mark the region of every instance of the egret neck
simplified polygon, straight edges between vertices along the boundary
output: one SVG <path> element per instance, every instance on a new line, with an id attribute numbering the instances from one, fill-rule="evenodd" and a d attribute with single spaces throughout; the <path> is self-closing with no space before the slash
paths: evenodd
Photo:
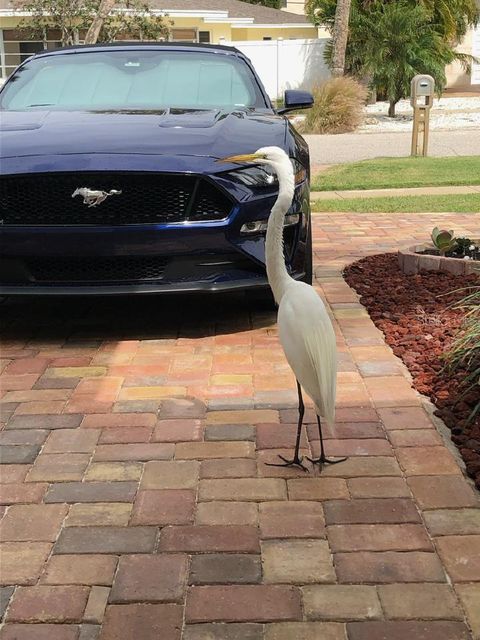
<path id="1" fill-rule="evenodd" d="M 285 216 L 291 205 L 294 194 L 294 177 L 293 168 L 290 161 L 287 157 L 285 162 L 278 162 L 272 163 L 279 178 L 279 195 L 271 211 L 267 227 L 265 245 L 266 268 L 268 280 L 277 304 L 281 301 L 287 287 L 293 280 L 288 273 L 285 262 L 283 236 Z"/>

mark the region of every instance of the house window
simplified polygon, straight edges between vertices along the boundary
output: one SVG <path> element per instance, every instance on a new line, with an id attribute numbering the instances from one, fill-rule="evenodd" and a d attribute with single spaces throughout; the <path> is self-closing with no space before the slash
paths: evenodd
<path id="1" fill-rule="evenodd" d="M 210 32 L 208 31 L 199 31 L 198 37 L 198 41 L 201 43 L 210 43 Z"/>
<path id="2" fill-rule="evenodd" d="M 197 42 L 197 30 L 194 28 L 190 29 L 186 28 L 171 29 L 171 41 L 180 41 Z"/>
<path id="3" fill-rule="evenodd" d="M 9 76 L 13 72 L 17 66 L 33 54 L 40 52 L 46 49 L 53 49 L 61 46 L 60 37 L 60 33 L 54 30 L 48 30 L 46 34 L 46 39 L 42 41 L 27 40 L 24 32 L 13 29 L 4 29 L 0 34 L 0 39 L 3 39 L 3 47 L 0 45 L 1 64 L 0 69 L 0 77 L 4 78 Z"/>

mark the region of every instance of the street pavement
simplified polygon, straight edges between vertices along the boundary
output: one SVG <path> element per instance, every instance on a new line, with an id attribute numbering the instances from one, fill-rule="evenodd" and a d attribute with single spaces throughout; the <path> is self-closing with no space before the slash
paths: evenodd
<path id="1" fill-rule="evenodd" d="M 410 155 L 411 132 L 387 133 L 351 133 L 335 135 L 304 135 L 310 149 L 312 168 L 323 165 L 343 163 L 380 157 L 402 157 Z M 480 155 L 480 130 L 474 129 L 467 130 L 437 131 L 430 131 L 429 156 L 452 156 Z"/>
<path id="2" fill-rule="evenodd" d="M 340 276 L 343 266 L 361 256 L 422 242 L 436 224 L 479 237 L 479 219 L 467 214 L 321 214 L 313 215 L 316 286 L 332 314 L 339 352 L 336 429 L 326 434 L 327 455 L 350 457 L 346 462 L 325 469 L 323 475 L 265 465 L 292 451 L 296 431 L 295 384 L 279 345 L 274 312 L 247 304 L 241 296 L 88 300 L 6 300 L 2 306 L 2 425 L 0 555 L 1 603 L 6 611 L 1 640 L 402 640 L 471 640 L 480 638 L 480 568 L 479 501 L 456 456 L 437 431 L 427 402 L 411 388 L 408 373 L 386 344 L 353 291 Z M 319 455 L 319 438 L 313 412 L 308 408 L 302 450 L 306 455 Z"/>

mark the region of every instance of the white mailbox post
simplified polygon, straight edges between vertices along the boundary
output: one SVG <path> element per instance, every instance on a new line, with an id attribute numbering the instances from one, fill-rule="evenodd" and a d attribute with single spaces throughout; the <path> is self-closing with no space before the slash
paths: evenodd
<path id="1" fill-rule="evenodd" d="M 429 127 L 429 120 L 430 110 L 433 105 L 435 82 L 433 77 L 429 75 L 416 75 L 411 82 L 411 104 L 414 109 L 411 155 L 416 156 L 421 155 L 426 157 L 428 149 Z"/>

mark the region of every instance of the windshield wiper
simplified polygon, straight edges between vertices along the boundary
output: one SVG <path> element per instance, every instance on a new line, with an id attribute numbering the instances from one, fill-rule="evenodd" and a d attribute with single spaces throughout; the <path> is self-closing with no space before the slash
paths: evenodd
<path id="1" fill-rule="evenodd" d="M 55 104 L 53 103 L 38 103 L 36 104 L 30 104 L 26 106 L 26 108 L 35 107 L 49 106 L 53 106 Z"/>

